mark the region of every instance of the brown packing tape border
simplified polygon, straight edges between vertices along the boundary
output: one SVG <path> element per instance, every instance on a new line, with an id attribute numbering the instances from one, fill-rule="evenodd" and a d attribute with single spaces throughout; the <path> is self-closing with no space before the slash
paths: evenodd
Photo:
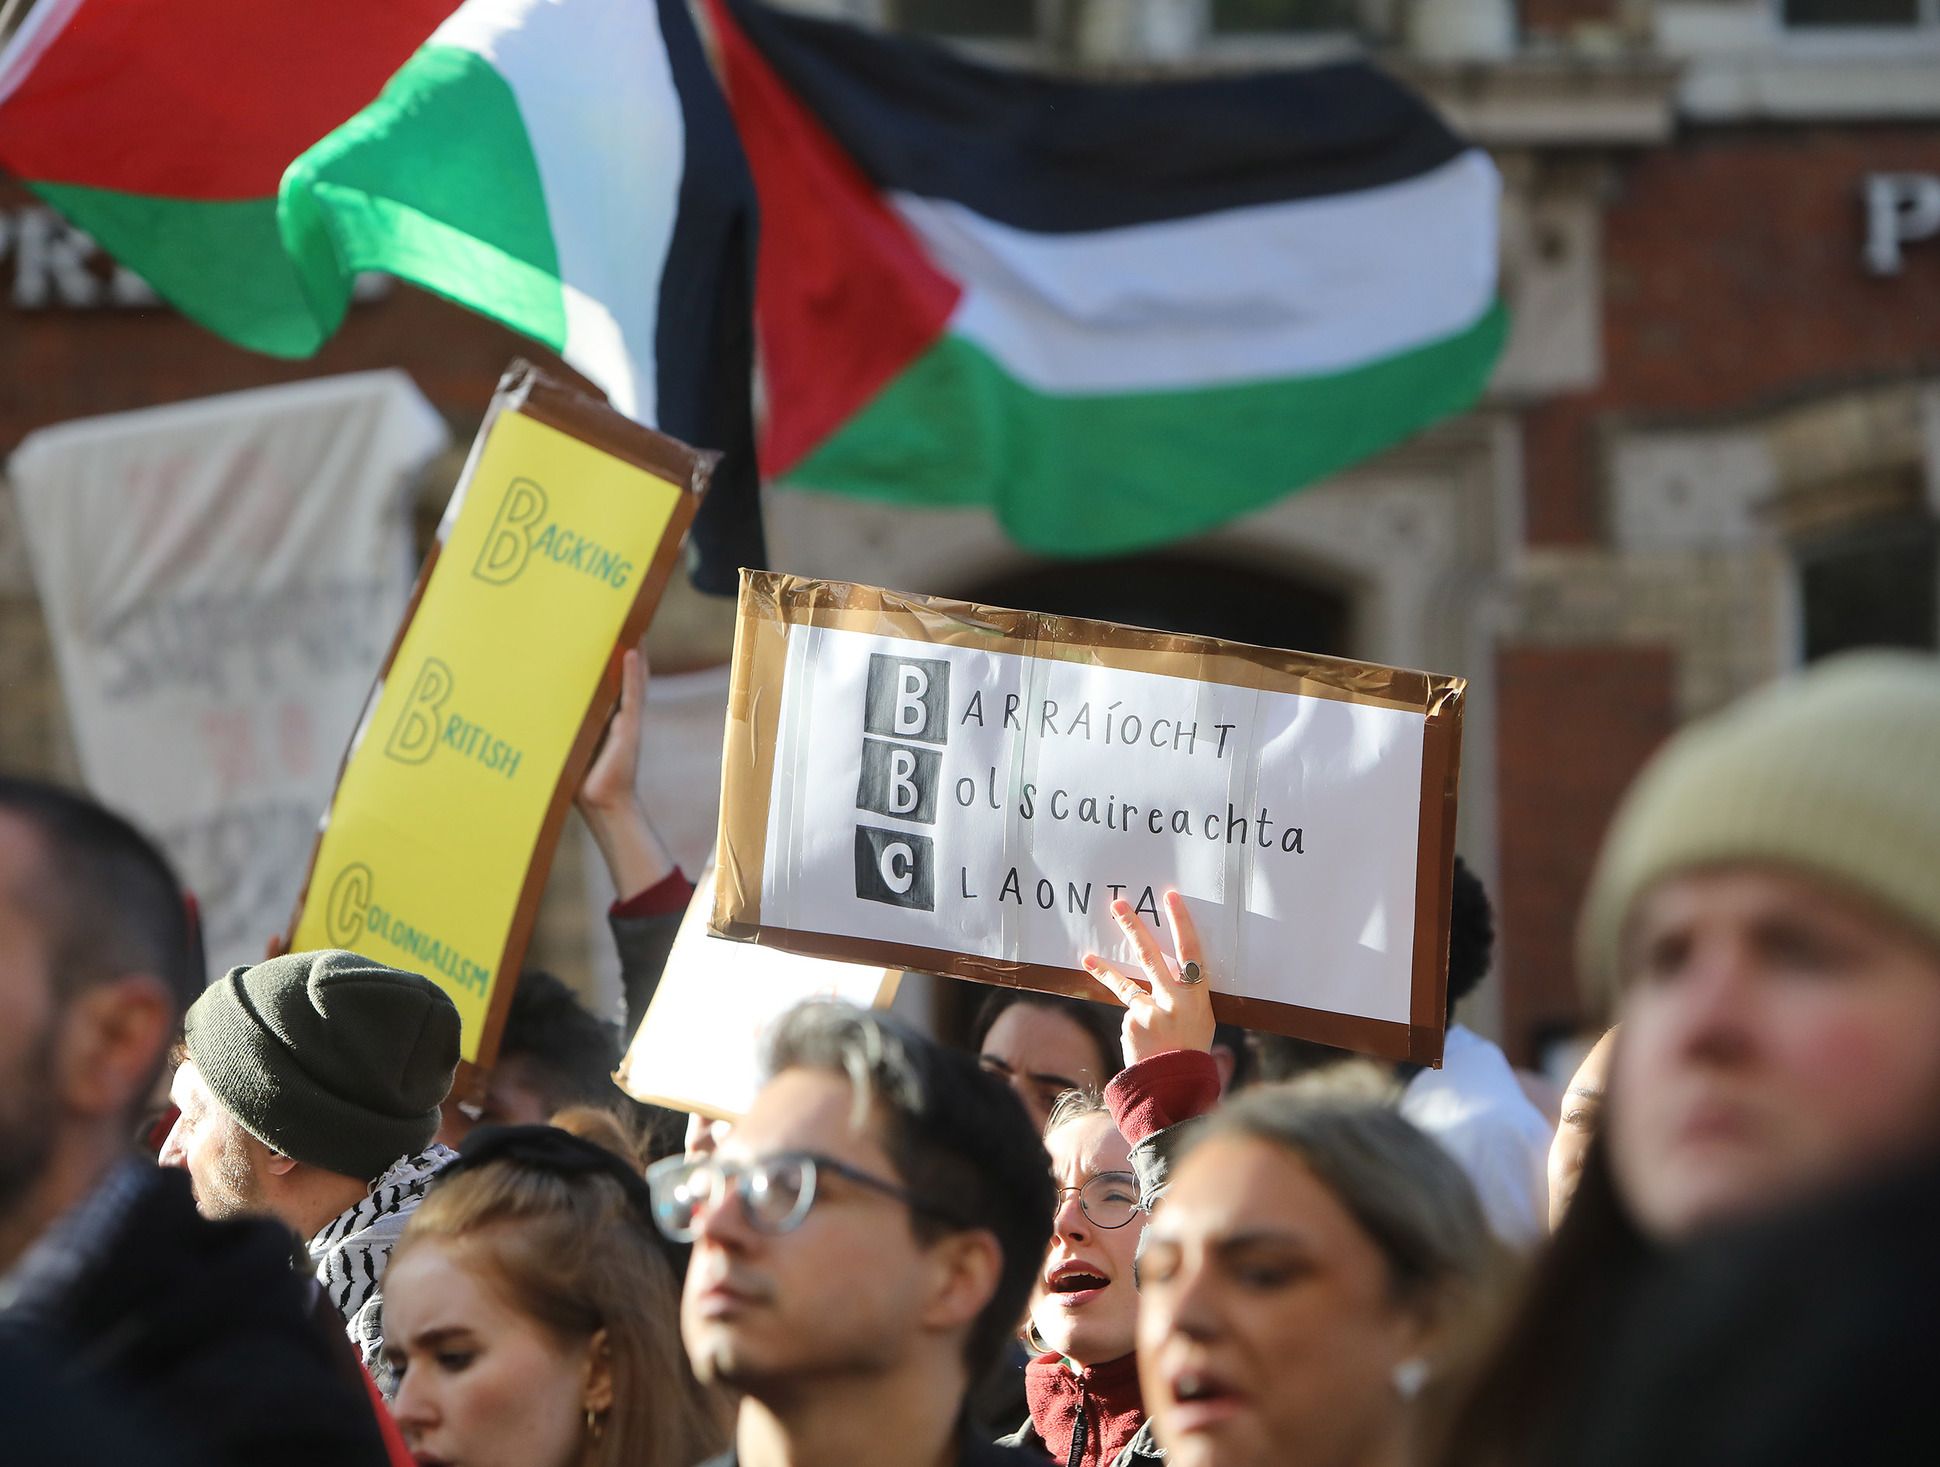
<path id="1" fill-rule="evenodd" d="M 778 742 L 781 676 L 787 649 L 787 628 L 772 585 L 781 578 L 774 573 L 742 570 L 723 749 L 723 769 L 716 865 L 716 895 L 710 930 L 721 931 L 737 913 L 753 913 L 758 925 L 762 873 L 765 867 L 768 807 Z M 729 797 L 735 771 L 747 770 L 750 798 L 735 803 Z"/>
<path id="2" fill-rule="evenodd" d="M 752 583 L 769 614 L 785 625 L 799 624 L 899 637 L 935 645 L 983 648 L 995 638 L 1034 641 L 1026 655 L 1180 677 L 1178 658 L 1197 658 L 1206 675 L 1194 680 L 1415 712 L 1427 712 L 1466 684 L 1462 679 L 1178 633 L 1168 633 L 1084 619 L 1002 609 L 767 572 L 744 573 L 743 602 Z M 863 595 L 829 596 L 833 588 Z"/>
<path id="3" fill-rule="evenodd" d="M 803 955 L 888 966 L 1004 987 L 1034 990 L 1111 1003 L 1116 1001 L 1094 980 L 1080 970 L 1025 963 L 1010 963 L 937 949 L 819 933 L 735 924 L 729 931 L 712 930 L 714 936 L 736 941 L 752 942 Z M 1421 1048 L 1417 1026 L 1217 992 L 1210 997 L 1218 1021 L 1276 1033 L 1289 1033 L 1346 1049 L 1398 1060 L 1413 1059 Z M 1438 1045 L 1432 1059 L 1417 1060 L 1428 1064 L 1439 1059 Z"/>
<path id="4" fill-rule="evenodd" d="M 1440 1068 L 1447 1016 L 1447 971 L 1452 915 L 1452 892 L 1449 880 L 1424 880 L 1425 873 L 1453 873 L 1462 730 L 1460 689 L 1451 696 L 1439 697 L 1429 710 L 1424 728 L 1416 869 L 1416 912 L 1409 1051 L 1402 1059 Z"/>
<path id="5" fill-rule="evenodd" d="M 337 772 L 338 786 L 375 712 L 396 657 L 437 568 L 458 507 L 468 498 L 484 446 L 502 414 L 516 411 L 673 484 L 681 493 L 622 624 L 615 651 L 635 645 L 645 632 L 678 561 L 680 548 L 721 455 L 689 446 L 625 417 L 609 404 L 554 377 L 523 359 L 514 359 L 498 383 L 394 635 Z M 618 700 L 621 675 L 618 656 L 610 657 L 570 747 L 536 839 L 504 946 L 493 969 L 491 1002 L 486 1014 L 475 1063 L 461 1060 L 452 1089 L 454 1099 L 477 1100 L 494 1060 L 516 983 L 503 980 L 517 973 L 536 922 L 540 901 L 572 799 Z M 286 933 L 298 929 L 336 799 L 333 784 Z M 286 949 L 286 935 L 271 945 L 271 954 Z"/>
<path id="6" fill-rule="evenodd" d="M 983 982 L 1097 999 L 1108 995 L 1081 970 L 1015 963 L 884 941 L 780 929 L 762 923 L 761 900 L 788 628 L 798 624 L 866 632 L 936 645 L 987 648 L 997 639 L 1032 643 L 1019 651 L 1118 669 L 1180 676 L 1179 658 L 1196 658 L 1199 680 L 1424 714 L 1409 1023 L 1380 1020 L 1215 992 L 1214 1011 L 1221 1021 L 1280 1032 L 1398 1060 L 1439 1066 L 1444 1038 L 1450 901 L 1444 880 L 1453 859 L 1462 706 L 1467 682 L 1462 678 L 1076 618 L 1051 616 L 771 572 L 743 570 L 725 738 L 716 899 L 709 930 L 732 940 L 759 942 L 815 956 L 914 969 Z"/>

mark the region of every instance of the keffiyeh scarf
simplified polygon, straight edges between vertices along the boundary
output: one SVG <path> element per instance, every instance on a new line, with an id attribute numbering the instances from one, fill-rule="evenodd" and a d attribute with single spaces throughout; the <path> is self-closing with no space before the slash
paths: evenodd
<path id="1" fill-rule="evenodd" d="M 389 1371 L 382 1357 L 382 1278 L 392 1251 L 410 1217 L 437 1173 L 457 1156 L 451 1149 L 435 1142 L 422 1151 L 398 1160 L 378 1178 L 367 1195 L 312 1236 L 307 1249 L 321 1287 L 345 1321 L 346 1329 L 373 1378 L 389 1395 Z"/>

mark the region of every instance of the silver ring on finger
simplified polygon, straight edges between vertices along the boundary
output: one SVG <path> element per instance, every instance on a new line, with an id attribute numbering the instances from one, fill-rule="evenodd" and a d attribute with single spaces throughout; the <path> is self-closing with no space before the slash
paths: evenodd
<path id="1" fill-rule="evenodd" d="M 1187 961 L 1181 965 L 1177 981 L 1187 985 L 1195 985 L 1204 981 L 1205 975 L 1198 961 Z"/>

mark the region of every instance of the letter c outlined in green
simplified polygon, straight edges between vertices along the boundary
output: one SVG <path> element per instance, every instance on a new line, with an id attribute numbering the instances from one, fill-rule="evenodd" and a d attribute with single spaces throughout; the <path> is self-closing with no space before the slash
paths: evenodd
<path id="1" fill-rule="evenodd" d="M 332 943 L 341 948 L 349 948 L 363 935 L 374 888 L 374 878 L 370 867 L 363 863 L 353 863 L 344 867 L 332 883 L 325 908 L 325 926 Z"/>

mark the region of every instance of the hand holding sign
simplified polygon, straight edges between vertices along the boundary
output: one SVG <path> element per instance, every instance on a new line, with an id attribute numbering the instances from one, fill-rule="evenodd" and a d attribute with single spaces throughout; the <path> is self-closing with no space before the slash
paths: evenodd
<path id="1" fill-rule="evenodd" d="M 618 703 L 594 758 L 576 794 L 575 803 L 605 861 L 619 898 L 625 899 L 656 886 L 676 869 L 674 860 L 648 818 L 637 793 L 639 755 L 648 673 L 643 653 L 630 648 L 623 653 L 621 690 Z"/>
<path id="2" fill-rule="evenodd" d="M 649 671 L 640 650 L 629 648 L 621 656 L 622 681 L 619 700 L 575 797 L 578 808 L 586 816 L 623 811 L 635 804 L 642 715 Z"/>
<path id="3" fill-rule="evenodd" d="M 1209 984 L 1202 980 L 1190 984 L 1179 979 L 1178 971 L 1186 963 L 1205 965 L 1200 940 L 1184 898 L 1176 891 L 1167 891 L 1164 902 L 1175 933 L 1176 964 L 1165 957 L 1156 936 L 1128 902 L 1120 898 L 1111 904 L 1112 915 L 1134 946 L 1150 984 L 1145 986 L 1107 963 L 1095 952 L 1083 955 L 1083 968 L 1123 1002 L 1128 1010 L 1120 1035 L 1126 1066 L 1171 1050 L 1211 1050 L 1215 1027 Z"/>

